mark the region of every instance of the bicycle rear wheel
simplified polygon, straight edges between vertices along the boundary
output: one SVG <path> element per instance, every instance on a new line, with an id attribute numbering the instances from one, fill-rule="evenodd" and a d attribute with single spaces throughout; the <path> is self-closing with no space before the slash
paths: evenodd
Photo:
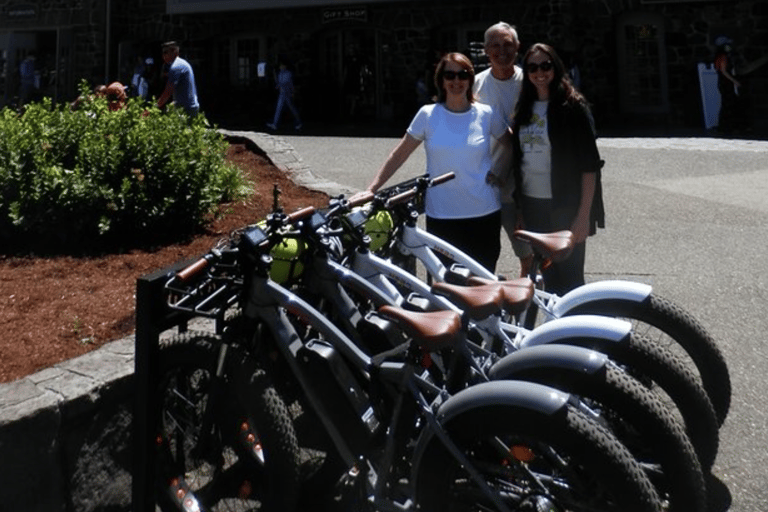
<path id="1" fill-rule="evenodd" d="M 216 371 L 221 341 L 217 336 L 201 333 L 188 333 L 172 338 L 161 345 L 158 367 L 160 379 L 157 390 L 160 402 L 158 433 L 158 503 L 164 511 L 194 510 L 194 504 L 206 511 L 294 510 L 297 498 L 295 490 L 298 483 L 297 444 L 288 411 L 262 370 L 249 358 L 233 347 L 228 347 L 223 378 L 217 378 Z"/>

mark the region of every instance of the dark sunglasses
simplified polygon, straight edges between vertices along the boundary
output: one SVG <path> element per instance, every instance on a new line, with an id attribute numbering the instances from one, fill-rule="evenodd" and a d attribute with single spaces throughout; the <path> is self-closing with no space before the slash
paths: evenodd
<path id="1" fill-rule="evenodd" d="M 466 70 L 462 70 L 458 72 L 447 70 L 449 71 L 443 71 L 443 78 L 447 80 L 453 80 L 458 77 L 461 81 L 469 80 L 470 76 L 470 72 Z"/>
<path id="2" fill-rule="evenodd" d="M 529 74 L 537 72 L 540 69 L 545 72 L 551 71 L 554 67 L 552 61 L 546 61 L 541 63 L 529 63 L 526 65 L 526 69 Z"/>

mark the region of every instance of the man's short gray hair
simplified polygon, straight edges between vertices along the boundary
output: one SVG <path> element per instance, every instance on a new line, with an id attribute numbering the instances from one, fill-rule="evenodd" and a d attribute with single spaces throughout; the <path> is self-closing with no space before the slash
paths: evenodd
<path id="1" fill-rule="evenodd" d="M 515 27 L 505 22 L 500 21 L 491 26 L 485 31 L 484 36 L 484 44 L 488 44 L 490 38 L 493 33 L 499 31 L 510 32 L 513 36 L 515 41 L 519 42 L 518 34 Z"/>

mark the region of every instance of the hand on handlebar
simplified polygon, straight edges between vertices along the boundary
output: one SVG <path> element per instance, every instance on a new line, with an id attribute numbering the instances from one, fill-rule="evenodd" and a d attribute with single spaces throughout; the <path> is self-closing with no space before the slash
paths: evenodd
<path id="1" fill-rule="evenodd" d="M 372 197 L 372 192 L 369 190 L 365 190 L 356 193 L 349 197 L 348 200 L 349 203 L 357 204 L 361 204 L 365 202 L 370 201 Z"/>

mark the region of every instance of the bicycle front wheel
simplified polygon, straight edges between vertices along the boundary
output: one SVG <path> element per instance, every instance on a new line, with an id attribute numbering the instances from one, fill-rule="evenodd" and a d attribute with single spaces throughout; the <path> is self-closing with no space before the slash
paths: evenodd
<path id="1" fill-rule="evenodd" d="M 555 415 L 542 414 L 532 410 L 511 406 L 496 406 L 480 407 L 447 423 L 445 427 L 451 439 L 495 495 L 511 510 L 536 510 L 624 512 L 649 512 L 662 510 L 659 499 L 646 475 L 624 446 L 609 432 L 568 404 Z M 476 482 L 441 443 L 433 442 L 425 454 L 416 482 L 416 490 L 420 509 L 461 512 L 498 510 Z"/>
<path id="2" fill-rule="evenodd" d="M 599 417 L 597 421 L 608 428 L 632 454 L 647 474 L 661 498 L 668 501 L 670 511 L 681 512 L 706 509 L 706 486 L 702 470 L 696 453 L 682 426 L 666 408 L 653 392 L 614 364 L 608 364 L 602 371 L 591 373 L 542 364 L 524 371 L 514 373 L 506 377 L 543 384 L 579 396 Z M 493 378 L 504 378 L 503 374 Z"/>
<path id="3" fill-rule="evenodd" d="M 217 336 L 201 333 L 187 333 L 165 341 L 161 347 L 158 367 L 160 378 L 157 390 L 160 403 L 158 435 L 158 503 L 165 511 L 194 510 L 195 505 L 206 511 L 294 510 L 297 498 L 295 490 L 298 484 L 297 443 L 288 411 L 262 370 L 257 367 L 253 360 L 233 347 L 228 347 L 223 376 L 216 373 L 221 341 Z"/>
<path id="4" fill-rule="evenodd" d="M 619 299 L 599 300 L 583 304 L 568 312 L 568 315 L 583 314 L 591 314 L 621 318 L 633 324 L 633 331 L 661 345 L 679 357 L 698 374 L 715 410 L 719 425 L 722 425 L 728 413 L 731 400 L 731 384 L 728 367 L 722 352 L 712 336 L 695 317 L 676 304 L 653 293 L 642 303 Z"/>

